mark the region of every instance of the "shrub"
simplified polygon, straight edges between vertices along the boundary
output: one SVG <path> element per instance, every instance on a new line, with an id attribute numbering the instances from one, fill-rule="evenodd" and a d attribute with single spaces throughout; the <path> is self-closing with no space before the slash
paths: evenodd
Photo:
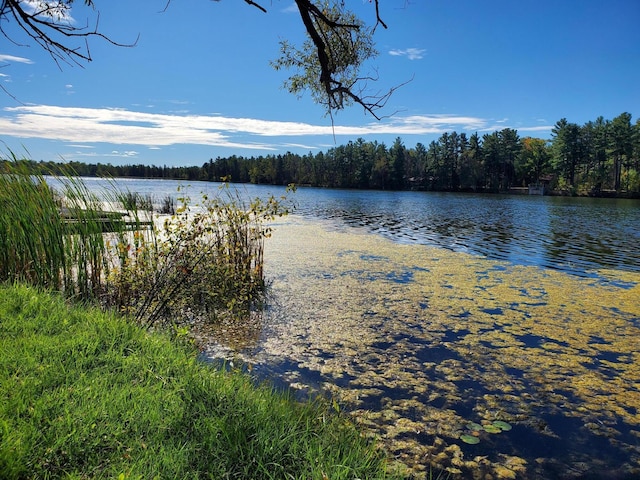
<path id="1" fill-rule="evenodd" d="M 141 322 L 150 325 L 163 321 L 175 322 L 178 318 L 213 320 L 222 312 L 229 312 L 235 315 L 248 312 L 261 298 L 266 286 L 263 273 L 263 240 L 270 235 L 270 229 L 265 223 L 286 212 L 281 201 L 271 197 L 267 200 L 255 199 L 246 206 L 238 192 L 231 190 L 228 184 L 224 184 L 219 195 L 213 198 L 203 195 L 201 203 L 192 206 L 188 197 L 180 197 L 181 204 L 174 215 L 165 218 L 150 231 L 121 232 L 115 247 L 119 261 L 111 270 L 110 281 L 114 287 L 110 303 L 125 309 Z"/>

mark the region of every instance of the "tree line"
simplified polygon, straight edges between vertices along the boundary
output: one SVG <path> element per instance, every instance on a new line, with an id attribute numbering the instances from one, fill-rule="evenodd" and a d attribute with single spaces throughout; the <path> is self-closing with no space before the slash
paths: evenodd
<path id="1" fill-rule="evenodd" d="M 426 145 L 418 142 L 414 148 L 407 148 L 399 136 L 390 147 L 381 142 L 358 139 L 322 152 L 303 154 L 288 153 L 247 157 L 233 155 L 209 160 L 201 166 L 169 167 L 165 166 L 93 164 L 74 162 L 64 165 L 52 162 L 32 162 L 31 167 L 42 173 L 57 173 L 69 167 L 79 175 L 86 176 L 136 177 L 212 181 L 228 180 L 233 182 L 281 185 L 293 184 L 333 188 L 452 191 L 505 192 L 513 188 L 543 183 L 551 189 L 566 194 L 597 195 L 611 194 L 640 195 L 640 118 L 633 125 L 631 114 L 624 112 L 610 121 L 600 117 L 583 125 L 569 122 L 564 117 L 554 125 L 550 139 L 520 137 L 516 129 L 507 128 L 482 135 L 448 132 Z"/>
<path id="2" fill-rule="evenodd" d="M 448 132 L 426 145 L 418 142 L 414 148 L 407 148 L 398 136 L 390 147 L 376 141 L 357 140 L 316 154 L 297 155 L 290 153 L 247 158 L 235 156 L 212 159 L 201 167 L 207 181 L 229 176 L 233 181 L 266 184 L 294 184 L 338 188 L 455 191 L 502 192 L 515 187 L 525 187 L 531 184 L 546 183 L 551 188 L 565 193 L 599 195 L 605 192 L 640 193 L 640 119 L 633 124 L 631 114 L 624 112 L 610 121 L 600 117 L 581 126 L 563 118 L 554 125 L 550 139 L 521 137 L 515 129 L 507 128 L 482 135 Z"/>

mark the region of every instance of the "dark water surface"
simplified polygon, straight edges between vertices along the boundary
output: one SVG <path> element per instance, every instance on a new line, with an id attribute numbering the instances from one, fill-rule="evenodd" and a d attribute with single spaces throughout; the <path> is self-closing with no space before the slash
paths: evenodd
<path id="1" fill-rule="evenodd" d="M 398 242 L 432 245 L 523 265 L 534 265 L 580 275 L 589 275 L 591 271 L 607 268 L 640 272 L 640 200 L 610 199 L 419 192 L 393 192 L 307 188 L 302 187 L 288 197 L 296 204 L 295 213 L 306 217 L 332 221 L 335 225 L 360 227 Z M 151 195 L 159 201 L 166 195 L 178 196 L 187 193 L 196 201 L 200 192 L 214 193 L 219 190 L 219 184 L 203 182 L 182 182 L 162 180 L 118 179 L 116 184 L 133 192 Z M 284 187 L 242 184 L 234 186 L 249 198 L 286 194 Z M 85 179 L 89 185 L 106 185 L 103 180 Z M 177 195 L 178 186 L 184 190 Z"/>
<path id="2" fill-rule="evenodd" d="M 296 389 L 303 395 L 316 391 L 329 392 L 360 424 L 376 433 L 396 458 L 407 464 L 418 478 L 427 478 L 429 465 L 448 469 L 452 479 L 476 478 L 537 480 L 640 479 L 640 202 L 629 200 L 400 192 L 349 191 L 300 188 L 289 197 L 296 203 L 295 217 L 276 222 L 274 236 L 266 241 L 266 272 L 272 282 L 272 298 L 263 317 L 251 324 L 225 325 L 205 350 L 208 360 L 235 354 L 252 366 L 253 374 Z M 187 194 L 196 202 L 201 192 L 216 194 L 217 184 L 150 180 L 116 180 L 119 187 L 153 197 L 160 203 L 163 197 Z M 248 198 L 285 195 L 283 187 L 239 185 L 240 192 Z M 497 434 L 473 431 L 469 424 L 489 424 L 496 420 L 509 422 L 513 429 Z M 466 435 L 479 435 L 480 443 L 472 446 L 460 440 Z M 105 183 L 101 180 L 86 179 L 91 189 Z"/>
<path id="3" fill-rule="evenodd" d="M 454 250 L 483 255 L 492 259 L 506 260 L 517 264 L 534 265 L 580 274 L 602 267 L 640 271 L 640 202 L 625 200 L 523 196 L 482 195 L 422 192 L 324 192 L 320 194 L 301 190 L 301 212 L 358 226 L 401 242 L 435 245 Z"/>

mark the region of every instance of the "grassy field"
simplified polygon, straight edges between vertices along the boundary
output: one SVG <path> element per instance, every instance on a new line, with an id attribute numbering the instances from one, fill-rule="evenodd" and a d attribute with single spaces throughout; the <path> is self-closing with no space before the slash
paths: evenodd
<path id="1" fill-rule="evenodd" d="M 266 385 L 256 386 L 246 374 L 216 370 L 197 361 L 195 349 L 157 333 L 150 333 L 119 316 L 88 307 L 70 306 L 59 296 L 24 286 L 0 286 L 0 476 L 4 479 L 48 478 L 273 479 L 323 479 L 388 478 L 384 455 L 343 418 L 318 403 L 295 403 L 290 397 Z"/>

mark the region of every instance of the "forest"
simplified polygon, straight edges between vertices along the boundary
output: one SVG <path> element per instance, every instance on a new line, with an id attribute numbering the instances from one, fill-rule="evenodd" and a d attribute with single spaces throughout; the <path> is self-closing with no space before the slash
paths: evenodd
<path id="1" fill-rule="evenodd" d="M 569 122 L 565 117 L 555 123 L 549 139 L 520 136 L 516 130 L 509 128 L 484 134 L 448 132 L 426 145 L 418 143 L 412 148 L 406 147 L 399 136 L 391 146 L 375 141 L 366 141 L 361 138 L 322 152 L 299 155 L 291 152 L 247 157 L 233 155 L 211 159 L 200 166 L 169 167 L 165 166 L 93 164 L 72 162 L 63 165 L 83 176 L 136 177 L 212 181 L 226 180 L 231 182 L 282 185 L 290 184 L 334 188 L 492 192 L 504 192 L 534 184 L 544 184 L 549 192 L 566 195 L 617 196 L 640 197 L 640 118 L 632 124 L 632 115 L 625 112 L 611 120 L 606 120 L 601 116 L 582 125 Z M 55 162 L 31 162 L 31 167 L 39 173 L 58 173 L 64 166 Z"/>

